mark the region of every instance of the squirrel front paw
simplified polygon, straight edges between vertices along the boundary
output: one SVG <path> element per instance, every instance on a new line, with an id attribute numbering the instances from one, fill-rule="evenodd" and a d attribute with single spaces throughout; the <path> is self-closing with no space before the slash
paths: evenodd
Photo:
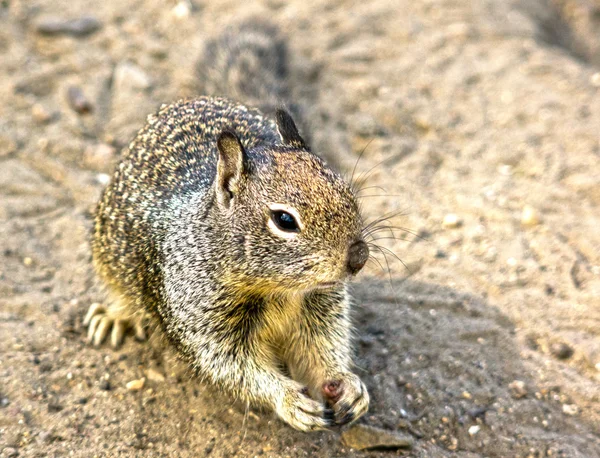
<path id="1" fill-rule="evenodd" d="M 114 305 L 107 307 L 97 303 L 92 303 L 83 322 L 83 326 L 88 326 L 88 342 L 98 347 L 110 333 L 111 337 L 110 340 L 113 348 L 118 348 L 123 342 L 125 334 L 128 329 L 133 328 L 137 339 L 141 341 L 147 340 L 142 317 L 141 315 L 131 316 L 124 313 L 122 309 Z"/>
<path id="2" fill-rule="evenodd" d="M 323 383 L 322 388 L 323 395 L 326 400 L 333 408 L 335 421 L 335 425 L 344 425 L 355 421 L 367 412 L 369 405 L 369 396 L 366 387 L 359 377 L 352 373 L 343 373 Z"/>
<path id="3" fill-rule="evenodd" d="M 285 389 L 283 398 L 276 407 L 276 411 L 280 418 L 294 428 L 305 432 L 321 430 L 327 429 L 335 424 L 333 411 L 325 406 L 320 402 L 314 400 L 309 397 L 307 388 L 295 384 Z"/>

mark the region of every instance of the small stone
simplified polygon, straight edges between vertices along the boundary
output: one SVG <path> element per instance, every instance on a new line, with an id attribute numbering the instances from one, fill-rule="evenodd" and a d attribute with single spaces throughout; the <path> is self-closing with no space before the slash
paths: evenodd
<path id="1" fill-rule="evenodd" d="M 165 376 L 161 373 L 154 369 L 148 369 L 146 373 L 148 379 L 151 381 L 160 383 L 165 381 Z"/>
<path id="2" fill-rule="evenodd" d="M 579 410 L 577 406 L 573 404 L 563 404 L 562 409 L 563 413 L 570 416 L 573 416 L 578 414 Z"/>
<path id="3" fill-rule="evenodd" d="M 32 75 L 23 76 L 16 81 L 14 86 L 14 90 L 16 93 L 29 94 L 39 97 L 44 97 L 50 95 L 54 89 L 56 81 L 48 72 L 39 72 Z"/>
<path id="4" fill-rule="evenodd" d="M 96 175 L 96 181 L 100 184 L 106 186 L 110 181 L 110 175 L 103 173 L 98 173 L 100 174 Z"/>
<path id="5" fill-rule="evenodd" d="M 600 87 L 600 72 L 597 72 L 593 74 L 590 79 L 591 84 L 595 87 Z"/>
<path id="6" fill-rule="evenodd" d="M 58 399 L 54 398 L 49 401 L 47 408 L 49 413 L 54 413 L 62 411 L 65 407 L 63 405 L 59 403 Z"/>
<path id="7" fill-rule="evenodd" d="M 478 425 L 474 425 L 470 427 L 469 426 L 468 432 L 470 436 L 474 436 L 475 435 L 480 431 L 481 427 Z"/>
<path id="8" fill-rule="evenodd" d="M 442 223 L 442 227 L 447 229 L 456 228 L 460 227 L 462 225 L 462 221 L 460 219 L 457 214 L 450 213 L 445 216 Z"/>
<path id="9" fill-rule="evenodd" d="M 53 441 L 54 436 L 52 431 L 43 430 L 39 432 L 38 437 L 38 441 L 43 444 L 44 443 L 49 443 Z"/>
<path id="10" fill-rule="evenodd" d="M 449 25 L 446 30 L 449 36 L 455 38 L 464 38 L 470 36 L 472 33 L 472 27 L 467 23 L 463 22 L 454 23 Z"/>
<path id="11" fill-rule="evenodd" d="M 83 16 L 79 18 L 69 20 L 53 17 L 42 18 L 36 25 L 36 31 L 41 34 L 49 36 L 64 35 L 69 35 L 77 37 L 83 37 L 92 34 L 101 28 L 102 24 L 98 19 L 92 16 Z"/>
<path id="12" fill-rule="evenodd" d="M 175 17 L 179 19 L 184 19 L 190 16 L 191 12 L 191 6 L 189 0 L 183 0 L 178 2 L 176 6 L 172 10 Z"/>
<path id="13" fill-rule="evenodd" d="M 129 391 L 137 391 L 141 390 L 144 386 L 145 382 L 145 377 L 140 378 L 142 379 L 133 380 L 127 383 L 125 388 Z"/>
<path id="14" fill-rule="evenodd" d="M 351 119 L 352 126 L 356 132 L 359 136 L 371 138 L 377 136 L 385 135 L 385 129 L 382 128 L 373 117 L 365 113 L 359 113 Z"/>
<path id="15" fill-rule="evenodd" d="M 32 107 L 31 113 L 34 121 L 40 124 L 46 124 L 51 120 L 52 116 L 41 104 L 36 103 Z"/>
<path id="16" fill-rule="evenodd" d="M 114 72 L 114 86 L 116 91 L 131 90 L 144 90 L 151 87 L 151 83 L 150 79 L 144 71 L 135 64 L 128 62 L 123 62 L 118 64 Z"/>
<path id="17" fill-rule="evenodd" d="M 169 48 L 167 46 L 160 43 L 155 43 L 153 42 L 148 45 L 148 53 L 153 57 L 159 59 L 163 59 L 167 57 L 168 57 L 169 52 Z"/>
<path id="18" fill-rule="evenodd" d="M 554 343 L 550 345 L 550 351 L 552 355 L 559 359 L 568 359 L 573 355 L 574 351 L 572 347 L 567 344 L 562 342 Z"/>
<path id="19" fill-rule="evenodd" d="M 25 257 L 23 260 L 23 264 L 28 267 L 32 265 L 33 263 L 33 259 L 30 257 Z"/>
<path id="20" fill-rule="evenodd" d="M 366 425 L 359 424 L 354 426 L 342 433 L 341 437 L 343 444 L 356 450 L 390 450 L 404 448 L 412 448 L 414 441 L 411 436 Z"/>
<path id="21" fill-rule="evenodd" d="M 53 370 L 53 366 L 51 362 L 46 360 L 47 361 L 42 361 L 39 365 L 39 371 L 43 373 L 50 372 Z"/>
<path id="22" fill-rule="evenodd" d="M 509 389 L 511 393 L 511 396 L 516 399 L 520 399 L 526 396 L 528 392 L 527 393 L 527 388 L 524 382 L 519 380 L 515 380 L 509 384 Z"/>
<path id="23" fill-rule="evenodd" d="M 472 409 L 471 409 L 467 412 L 470 417 L 474 419 L 479 418 L 485 419 L 485 416 L 489 409 L 488 407 L 480 407 Z"/>
<path id="24" fill-rule="evenodd" d="M 521 217 L 521 225 L 528 227 L 532 227 L 538 225 L 540 221 L 539 215 L 536 209 L 530 206 L 526 205 L 523 209 Z"/>
<path id="25" fill-rule="evenodd" d="M 18 450 L 16 448 L 10 447 L 6 447 L 2 449 L 3 456 L 5 456 L 8 458 L 17 457 L 19 454 Z"/>
<path id="26" fill-rule="evenodd" d="M 109 391 L 111 390 L 111 386 L 108 380 L 104 379 L 102 379 L 99 384 L 99 388 L 104 391 Z"/>
<path id="27" fill-rule="evenodd" d="M 67 93 L 67 97 L 70 105 L 73 110 L 80 114 L 86 114 L 92 111 L 92 105 L 83 92 L 80 87 L 74 86 L 69 86 Z"/>
<path id="28" fill-rule="evenodd" d="M 110 145 L 103 143 L 93 146 L 87 147 L 84 153 L 84 162 L 86 166 L 98 171 L 106 171 L 112 168 L 112 162 L 115 156 L 116 149 Z"/>
<path id="29" fill-rule="evenodd" d="M 204 451 L 204 455 L 207 456 L 211 454 L 214 448 L 215 443 L 214 442 L 214 437 L 205 448 Z M 264 447 L 263 450 L 264 452 Z"/>

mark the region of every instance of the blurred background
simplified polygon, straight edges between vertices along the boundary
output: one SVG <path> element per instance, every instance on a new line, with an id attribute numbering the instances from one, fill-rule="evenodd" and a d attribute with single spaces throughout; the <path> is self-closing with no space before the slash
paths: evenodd
<path id="1" fill-rule="evenodd" d="M 1 0 L 0 5 L 0 456 L 373 456 L 395 454 L 418 456 L 600 456 L 600 2 L 596 0 L 527 0 L 217 1 L 121 0 L 117 1 Z M 87 347 L 81 320 L 90 303 L 103 300 L 93 281 L 88 242 L 92 211 L 122 149 L 160 104 L 203 93 L 200 73 L 202 44 L 235 23 L 254 17 L 271 19 L 289 40 L 291 100 L 301 106 L 314 148 L 348 176 L 359 159 L 356 173 L 366 178 L 361 198 L 367 222 L 394 210 L 402 213 L 393 222 L 395 234 L 378 241 L 385 249 L 356 281 L 357 370 L 371 392 L 371 410 L 357 428 L 306 435 L 293 431 L 268 413 L 248 409 L 200 384 L 177 364 L 171 352 L 129 340 L 120 351 Z M 392 452 L 363 451 L 392 441 Z M 364 426 L 374 427 L 370 439 L 360 435 Z"/>

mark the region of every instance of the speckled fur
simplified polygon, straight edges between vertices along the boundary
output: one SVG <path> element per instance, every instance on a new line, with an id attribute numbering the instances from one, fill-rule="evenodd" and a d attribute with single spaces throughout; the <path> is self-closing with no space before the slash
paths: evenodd
<path id="1" fill-rule="evenodd" d="M 115 320 L 148 314 L 157 319 L 165 335 L 202 377 L 240 399 L 271 408 L 293 427 L 307 431 L 353 421 L 368 409 L 368 393 L 359 378 L 351 372 L 349 298 L 346 288 L 349 245 L 361 238 L 362 223 L 352 188 L 319 158 L 302 145 L 284 141 L 279 124 L 257 111 L 223 98 L 203 97 L 162 107 L 130 143 L 99 203 L 92 246 L 95 267 L 114 298 L 109 310 Z M 225 129 L 237 134 L 245 153 L 242 172 L 233 183 L 231 201 L 224 205 L 217 164 L 219 160 L 218 137 Z M 302 217 L 303 229 L 294 239 L 284 240 L 268 229 L 271 202 L 292 205 Z M 322 387 L 333 381 L 341 387 L 336 396 Z"/>

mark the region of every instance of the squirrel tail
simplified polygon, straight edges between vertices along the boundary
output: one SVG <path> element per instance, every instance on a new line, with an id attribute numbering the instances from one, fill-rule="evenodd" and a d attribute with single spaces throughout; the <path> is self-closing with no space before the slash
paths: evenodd
<path id="1" fill-rule="evenodd" d="M 254 19 L 229 28 L 221 35 L 207 43 L 197 69 L 204 91 L 208 95 L 223 96 L 250 106 L 259 108 L 264 114 L 273 115 L 277 106 L 288 105 L 289 94 L 288 79 L 288 54 L 287 43 L 282 37 L 277 27 L 264 21 Z"/>

